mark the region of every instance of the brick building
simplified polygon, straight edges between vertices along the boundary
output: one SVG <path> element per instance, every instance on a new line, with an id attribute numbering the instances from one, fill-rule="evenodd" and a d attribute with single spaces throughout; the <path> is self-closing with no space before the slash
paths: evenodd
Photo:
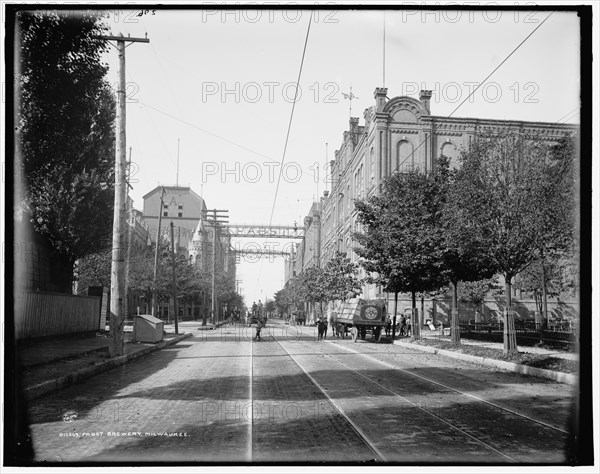
<path id="1" fill-rule="evenodd" d="M 359 126 L 359 118 L 351 116 L 348 130 L 344 132 L 340 148 L 335 151 L 335 159 L 330 162 L 331 178 L 331 192 L 325 192 L 318 203 L 320 230 L 320 248 L 318 265 L 324 265 L 338 250 L 346 253 L 355 263 L 359 257 L 351 249 L 356 245 L 352 238 L 352 232 L 360 231 L 357 221 L 357 213 L 353 203 L 354 199 L 364 199 L 379 192 L 381 185 L 388 176 L 397 171 L 420 170 L 426 173 L 432 170 L 436 161 L 442 154 L 450 158 L 451 166 L 456 164 L 461 150 L 467 149 L 477 135 L 485 131 L 518 130 L 529 135 L 536 135 L 550 142 L 557 142 L 565 135 L 575 133 L 579 126 L 566 124 L 436 116 L 432 114 L 430 104 L 432 92 L 424 90 L 420 92 L 419 99 L 403 96 L 387 99 L 388 88 L 376 88 L 374 92 L 374 104 L 363 112 L 364 124 Z M 285 282 L 312 264 L 314 260 L 294 256 L 296 261 L 286 261 Z M 362 296 L 366 298 L 386 297 L 381 288 L 373 285 L 364 285 Z M 305 222 L 306 232 L 314 226 L 313 205 Z M 300 257 L 305 257 L 309 243 L 303 246 L 299 244 L 297 251 Z"/>

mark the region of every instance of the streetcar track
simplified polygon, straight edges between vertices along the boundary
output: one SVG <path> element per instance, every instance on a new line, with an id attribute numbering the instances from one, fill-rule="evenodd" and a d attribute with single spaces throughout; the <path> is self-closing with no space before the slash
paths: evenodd
<path id="1" fill-rule="evenodd" d="M 250 346 L 250 373 L 249 390 L 250 410 L 251 414 L 250 417 L 250 421 L 248 424 L 249 435 L 248 438 L 248 446 L 247 446 L 249 462 L 252 463 L 253 457 L 253 436 L 254 414 L 253 386 L 253 372 L 253 359 L 254 357 L 252 340 Z"/>
<path id="2" fill-rule="evenodd" d="M 337 344 L 337 346 L 352 354 L 359 355 L 379 364 L 433 384 L 488 405 L 500 410 L 500 412 L 509 413 L 518 417 L 538 424 L 548 429 L 554 430 L 564 434 L 570 434 L 562 429 L 513 410 L 499 405 L 492 402 L 429 378 L 398 367 L 392 364 L 377 359 L 368 354 L 362 353 L 343 345 Z M 448 425 L 470 438 L 483 445 L 513 462 L 519 462 L 485 442 L 480 440 L 462 429 L 432 412 L 397 393 L 393 390 L 381 384 L 376 380 L 362 373 L 336 358 L 333 354 L 329 354 L 321 350 L 321 353 L 353 372 L 386 391 L 401 399 L 406 401 L 413 406 Z M 336 340 L 330 341 L 323 340 L 332 345 Z M 303 334 L 305 333 L 300 329 Z"/>
<path id="3" fill-rule="evenodd" d="M 269 335 L 284 351 L 302 371 L 309 380 L 328 400 L 335 408 L 342 417 L 346 420 L 357 435 L 378 459 L 380 462 L 388 462 L 385 456 L 381 452 L 360 428 L 356 423 L 354 423 L 341 407 L 328 395 L 326 390 L 322 387 L 294 357 L 269 330 Z"/>
<path id="4" fill-rule="evenodd" d="M 513 462 L 517 462 L 515 459 L 474 436 L 438 415 L 418 404 L 401 395 L 389 388 L 384 386 L 372 378 L 363 374 L 344 363 L 336 359 L 336 362 L 369 381 L 394 395 L 402 400 L 407 402 L 418 409 L 442 422 L 447 425 L 455 429 L 462 434 L 470 438 L 476 442 L 482 445 Z"/>
<path id="5" fill-rule="evenodd" d="M 387 362 L 376 359 L 368 354 L 362 353 L 341 345 L 337 345 L 354 354 L 360 355 L 380 364 L 385 366 L 431 383 L 473 399 L 503 411 L 525 419 L 543 426 L 547 428 L 555 430 L 567 435 L 570 433 L 565 430 L 529 416 L 515 411 L 509 408 L 497 404 L 477 396 L 442 383 L 436 381 L 424 376 L 396 366 Z"/>
<path id="6" fill-rule="evenodd" d="M 448 390 L 453 391 L 505 412 L 512 414 L 543 426 L 547 428 L 555 430 L 567 435 L 570 433 L 563 429 L 515 411 L 511 409 L 497 404 L 477 396 L 442 383 L 399 367 L 384 361 L 372 357 L 368 354 L 362 353 L 343 345 L 336 344 L 336 346 L 354 354 L 360 355 L 387 367 L 405 373 L 414 377 L 419 378 L 428 382 L 442 387 Z M 333 344 L 335 340 L 325 341 L 330 344 Z M 370 349 L 366 349 L 370 352 L 373 353 Z M 335 354 L 326 354 L 330 356 Z"/>
<path id="7" fill-rule="evenodd" d="M 515 459 L 474 436 L 438 415 L 417 404 L 379 383 L 375 380 L 362 374 L 346 364 L 332 357 L 329 357 L 337 363 L 383 389 L 427 414 L 438 420 L 479 444 L 507 459 L 512 463 L 518 463 Z M 280 343 L 279 344 L 309 378 L 317 388 L 323 392 L 331 402 L 368 444 L 371 449 L 379 455 L 385 463 L 385 458 L 375 446 L 370 442 L 360 429 L 343 411 L 326 392 L 301 365 L 287 349 Z M 328 356 L 328 354 L 323 353 L 323 355 Z M 357 354 L 361 353 L 351 351 Z"/>

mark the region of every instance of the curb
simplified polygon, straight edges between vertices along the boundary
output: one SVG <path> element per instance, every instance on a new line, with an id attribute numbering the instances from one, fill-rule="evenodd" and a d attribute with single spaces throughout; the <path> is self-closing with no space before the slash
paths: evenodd
<path id="1" fill-rule="evenodd" d="M 510 362 L 482 357 L 426 346 L 399 341 L 393 341 L 394 344 L 407 346 L 426 353 L 437 354 L 451 358 L 465 361 L 484 365 L 526 375 L 534 376 L 572 385 L 577 385 L 579 381 L 578 375 L 538 368 Z"/>
<path id="2" fill-rule="evenodd" d="M 25 400 L 29 401 L 51 392 L 63 389 L 73 384 L 80 383 L 103 372 L 122 365 L 130 361 L 152 352 L 177 343 L 184 339 L 192 336 L 192 333 L 186 333 L 169 340 L 160 342 L 154 346 L 148 347 L 101 363 L 94 366 L 81 369 L 71 374 L 59 377 L 24 389 L 23 394 Z"/>

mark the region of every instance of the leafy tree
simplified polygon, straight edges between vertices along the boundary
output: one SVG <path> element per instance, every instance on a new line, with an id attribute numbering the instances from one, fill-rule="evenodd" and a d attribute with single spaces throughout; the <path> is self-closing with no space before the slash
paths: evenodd
<path id="1" fill-rule="evenodd" d="M 358 277 L 359 266 L 351 261 L 344 252 L 336 252 L 336 254 L 326 263 L 323 276 L 324 280 L 323 282 L 324 286 L 326 301 L 345 301 L 349 298 L 354 297 L 362 292 L 361 281 Z"/>
<path id="2" fill-rule="evenodd" d="M 458 289 L 458 297 L 460 301 L 469 302 L 475 305 L 479 309 L 483 304 L 485 299 L 489 293 L 500 288 L 495 277 L 488 279 L 484 279 L 477 281 L 463 282 Z"/>
<path id="3" fill-rule="evenodd" d="M 286 292 L 285 288 L 278 291 L 274 294 L 274 305 L 277 310 L 281 315 L 285 314 L 289 312 L 289 303 L 286 297 Z"/>
<path id="4" fill-rule="evenodd" d="M 90 286 L 97 286 L 110 287 L 111 279 L 111 266 L 112 252 L 110 248 L 96 253 L 90 254 L 78 260 L 76 271 L 76 278 L 78 282 L 78 294 L 85 294 L 87 290 Z"/>
<path id="5" fill-rule="evenodd" d="M 456 172 L 449 169 L 449 159 L 442 155 L 436 164 L 436 170 L 431 177 L 436 184 L 437 208 L 440 218 L 438 222 L 442 233 L 442 273 L 450 283 L 452 299 L 451 326 L 451 342 L 455 345 L 460 345 L 459 308 L 459 282 L 475 282 L 491 278 L 498 270 L 486 247 L 477 227 L 472 225 L 472 221 L 460 205 L 460 199 L 455 196 L 463 191 L 457 187 L 463 184 L 455 182 Z"/>
<path id="6" fill-rule="evenodd" d="M 115 103 L 113 94 L 105 78 L 108 66 L 101 62 L 101 55 L 107 48 L 106 43 L 93 38 L 107 31 L 99 16 L 87 13 L 75 19 L 72 12 L 56 13 L 21 12 L 18 16 L 19 62 L 16 84 L 19 100 L 17 110 L 17 157 L 23 170 L 24 183 L 22 201 L 36 231 L 45 237 L 58 254 L 56 261 L 51 263 L 51 268 L 65 268 L 61 273 L 52 275 L 66 290 L 73 277 L 73 264 L 78 258 L 97 252 L 98 246 L 110 240 L 112 225 L 113 192 L 114 132 Z"/>
<path id="7" fill-rule="evenodd" d="M 560 277 L 557 262 L 548 260 L 546 256 L 543 260 L 540 256 L 515 278 L 515 283 L 523 290 L 532 293 L 535 300 L 537 309 L 535 317 L 537 323 L 543 324 L 546 320 L 546 311 L 547 303 L 546 298 L 549 296 L 556 296 L 560 293 L 557 281 Z"/>
<path id="8" fill-rule="evenodd" d="M 540 219 L 540 215 L 547 217 L 551 212 L 545 208 L 557 202 L 545 182 L 549 172 L 548 150 L 544 142 L 534 137 L 509 131 L 500 133 L 487 133 L 476 140 L 468 151 L 461 155 L 462 165 L 456 174 L 453 198 L 456 208 L 461 210 L 461 219 L 469 224 L 484 246 L 505 279 L 504 354 L 518 353 L 514 323 L 511 289 L 514 277 L 529 265 L 539 254 L 540 231 L 545 233 L 549 224 Z"/>
<path id="9" fill-rule="evenodd" d="M 365 232 L 353 234 L 360 246 L 354 250 L 364 259 L 361 264 L 371 275 L 368 281 L 381 284 L 387 292 L 391 292 L 395 294 L 394 329 L 396 324 L 397 298 L 399 292 L 411 293 L 412 301 L 414 337 L 420 338 L 420 325 L 416 311 L 416 293 L 436 290 L 448 281 L 444 279 L 442 262 L 444 238 L 439 223 L 439 199 L 436 181 L 417 171 L 411 171 L 404 173 L 397 173 L 387 179 L 380 196 L 374 196 L 365 201 L 355 201 L 358 212 L 358 221 L 364 226 Z"/>
<path id="10" fill-rule="evenodd" d="M 274 300 L 269 300 L 271 299 L 267 300 L 265 307 L 265 311 L 270 314 L 272 314 L 275 310 L 275 304 Z"/>
<path id="11" fill-rule="evenodd" d="M 321 316 L 323 313 L 322 303 L 328 301 L 328 296 L 327 279 L 324 269 L 314 266 L 312 266 L 302 271 L 299 278 L 300 282 L 300 293 L 304 300 L 314 304 L 318 303 L 320 306 Z"/>
<path id="12" fill-rule="evenodd" d="M 556 145 L 545 151 L 544 155 L 540 152 L 540 159 L 545 159 L 546 165 L 541 176 L 540 189 L 538 196 L 539 202 L 533 204 L 538 210 L 534 217 L 533 225 L 536 230 L 535 244 L 538 252 L 538 256 L 529 272 L 525 269 L 525 277 L 530 288 L 537 300 L 538 290 L 540 290 L 541 314 L 544 320 L 548 321 L 547 302 L 547 297 L 550 293 L 556 294 L 555 288 L 548 288 L 548 284 L 559 276 L 558 262 L 569 254 L 575 243 L 574 234 L 576 223 L 575 202 L 576 198 L 575 167 L 574 160 L 577 152 L 574 136 L 564 136 Z M 537 280 L 540 284 L 539 288 L 534 289 L 532 284 Z"/>

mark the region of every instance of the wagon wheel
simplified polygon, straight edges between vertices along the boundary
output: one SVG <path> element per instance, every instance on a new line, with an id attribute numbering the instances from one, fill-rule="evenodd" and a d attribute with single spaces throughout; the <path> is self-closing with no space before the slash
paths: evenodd
<path id="1" fill-rule="evenodd" d="M 358 337 L 358 330 L 356 327 L 352 327 L 350 331 L 351 332 L 351 336 L 353 341 L 356 342 Z"/>
<path id="2" fill-rule="evenodd" d="M 378 327 L 375 327 L 373 331 L 373 335 L 376 342 L 379 342 L 381 338 L 382 329 L 379 325 Z"/>

